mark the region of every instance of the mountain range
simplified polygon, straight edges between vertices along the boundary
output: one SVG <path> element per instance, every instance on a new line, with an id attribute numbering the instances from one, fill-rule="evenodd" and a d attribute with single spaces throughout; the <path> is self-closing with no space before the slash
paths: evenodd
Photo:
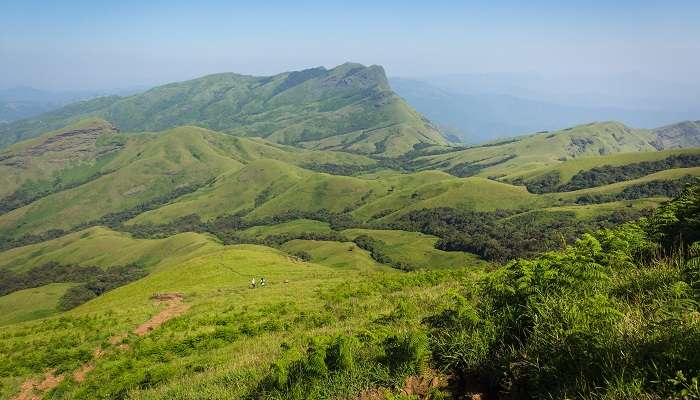
<path id="1" fill-rule="evenodd" d="M 493 398 L 512 389 L 516 381 L 523 392 L 547 379 L 533 363 L 564 363 L 559 369 L 580 368 L 568 384 L 612 361 L 623 363 L 624 369 L 643 377 L 661 373 L 665 383 L 697 358 L 697 306 L 692 256 L 697 245 L 674 248 L 682 238 L 697 238 L 697 183 L 700 176 L 700 121 L 685 121 L 651 129 L 631 128 L 617 121 L 595 122 L 465 146 L 449 142 L 431 122 L 393 91 L 381 67 L 347 63 L 331 69 L 315 68 L 261 78 L 227 73 L 164 85 L 131 96 L 108 96 L 72 103 L 44 114 L 0 126 L 0 322 L 0 398 L 18 400 L 38 398 L 105 399 L 353 398 L 386 400 L 408 393 L 423 398 Z M 557 336 L 539 347 L 539 340 L 519 324 L 533 324 L 542 337 Z M 638 360 L 618 355 L 634 354 L 638 342 L 646 349 Z M 608 384 L 595 376 L 584 384 L 599 388 Z M 652 383 L 643 390 L 670 395 Z M 627 384 L 639 393 L 643 378 Z"/>

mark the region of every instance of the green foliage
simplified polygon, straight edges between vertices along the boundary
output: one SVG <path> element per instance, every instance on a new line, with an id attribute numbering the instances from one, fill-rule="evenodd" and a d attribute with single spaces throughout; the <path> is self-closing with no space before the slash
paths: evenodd
<path id="1" fill-rule="evenodd" d="M 415 267 L 405 262 L 392 259 L 383 249 L 384 245 L 382 241 L 373 238 L 366 234 L 362 234 L 353 239 L 353 242 L 360 248 L 370 252 L 371 257 L 376 261 L 380 263 L 389 265 L 395 268 L 406 271 L 415 270 Z"/>
<path id="2" fill-rule="evenodd" d="M 426 320 L 433 329 L 431 339 L 436 361 L 446 369 L 489 384 L 493 392 L 505 392 L 516 398 L 640 398 L 693 397 L 698 381 L 684 377 L 688 374 L 695 376 L 700 369 L 700 325 L 696 317 L 700 309 L 696 290 L 698 245 L 688 246 L 688 252 L 676 252 L 665 257 L 658 257 L 658 248 L 665 243 L 674 243 L 680 229 L 689 228 L 677 216 L 693 219 L 695 214 L 690 211 L 697 203 L 692 194 L 696 188 L 688 188 L 683 196 L 665 206 L 648 220 L 583 236 L 569 247 L 531 259 L 513 261 L 485 277 L 480 284 L 478 302 L 474 305 L 458 295 L 454 306 Z"/>
<path id="3" fill-rule="evenodd" d="M 402 335 L 397 335 L 391 336 L 385 340 L 383 344 L 385 355 L 384 362 L 393 370 L 405 373 L 420 373 L 426 368 L 429 355 L 428 337 L 425 333 L 410 331 Z"/>
<path id="4" fill-rule="evenodd" d="M 359 344 L 355 338 L 351 336 L 338 336 L 329 347 L 327 350 L 325 362 L 329 370 L 334 371 L 352 370 L 355 366 L 355 356 L 354 354 Z"/>
<path id="5" fill-rule="evenodd" d="M 596 204 L 624 200 L 633 200 L 642 198 L 657 197 L 675 197 L 682 193 L 684 187 L 689 183 L 693 182 L 697 179 L 689 175 L 680 179 L 672 180 L 653 180 L 633 185 L 628 186 L 618 193 L 607 194 L 603 193 L 598 193 L 588 194 L 581 196 L 576 199 L 576 204 Z"/>
<path id="6" fill-rule="evenodd" d="M 586 171 L 581 171 L 574 175 L 568 183 L 557 188 L 556 191 L 572 191 L 587 188 L 596 187 L 618 182 L 639 178 L 652 173 L 669 169 L 695 167 L 700 165 L 700 154 L 677 154 L 660 160 L 650 161 L 646 161 L 618 166 L 605 165 L 596 167 Z"/>
<path id="7" fill-rule="evenodd" d="M 50 262 L 23 272 L 4 271 L 0 276 L 0 295 L 5 295 L 22 289 L 38 287 L 51 283 L 66 282 L 84 282 L 103 273 L 99 267 L 94 266 L 62 265 L 55 262 Z"/>
<path id="8" fill-rule="evenodd" d="M 382 68 L 377 66 L 364 67 L 358 64 L 344 64 L 330 70 L 319 68 L 279 74 L 271 77 L 255 77 L 232 74 L 215 74 L 189 81 L 170 84 L 154 88 L 144 93 L 124 98 L 112 97 L 96 99 L 67 106 L 38 118 L 20 121 L 0 127 L 1 146 L 35 136 L 49 129 L 56 129 L 86 115 L 101 116 L 113 122 L 119 129 L 130 132 L 157 131 L 184 125 L 195 125 L 219 131 L 242 135 L 264 137 L 272 141 L 288 144 L 312 143 L 317 147 L 396 156 L 411 151 L 416 143 L 447 145 L 447 141 L 390 89 Z"/>
<path id="9" fill-rule="evenodd" d="M 560 182 L 561 178 L 559 173 L 555 171 L 545 174 L 537 178 L 526 183 L 526 186 L 529 192 L 539 194 L 544 193 L 551 192 L 555 191 Z M 514 184 L 518 184 L 522 183 L 520 179 L 512 181 Z"/>
<path id="10" fill-rule="evenodd" d="M 42 242 L 60 237 L 68 233 L 79 231 L 89 227 L 98 226 L 105 226 L 113 228 L 121 227 L 122 223 L 146 211 L 154 209 L 174 199 L 194 191 L 209 183 L 204 183 L 180 187 L 165 195 L 159 196 L 148 201 L 126 210 L 107 214 L 96 220 L 89 221 L 78 224 L 67 230 L 61 229 L 52 229 L 39 235 L 29 234 L 16 238 L 11 236 L 4 238 L 0 234 L 0 239 L 4 239 L 0 245 L 0 250 L 5 250 L 18 247 Z"/>
<path id="11" fill-rule="evenodd" d="M 659 240 L 668 251 L 675 245 L 682 243 L 689 245 L 700 240 L 700 185 L 696 184 L 686 186 L 685 190 L 675 199 L 663 207 L 649 219 L 647 230 Z"/>
<path id="12" fill-rule="evenodd" d="M 10 271 L 4 271 L 0 278 L 0 295 L 5 295 L 22 289 L 39 287 L 50 283 L 69 282 L 83 283 L 79 286 L 70 288 L 59 300 L 59 309 L 66 310 L 73 308 L 98 296 L 108 291 L 144 277 L 146 273 L 143 269 L 135 265 L 117 266 L 104 270 L 95 266 L 63 265 L 54 262 L 50 262 L 21 273 L 17 273 Z"/>
<path id="13" fill-rule="evenodd" d="M 59 301 L 59 308 L 62 310 L 69 310 L 109 291 L 137 280 L 147 275 L 147 272 L 137 265 L 130 265 L 113 267 L 88 277 L 88 281 L 79 286 L 69 289 Z"/>
<path id="14" fill-rule="evenodd" d="M 467 211 L 448 208 L 418 210 L 408 213 L 389 225 L 392 229 L 398 229 L 421 232 L 442 238 L 434 245 L 437 249 L 448 251 L 461 251 L 477 254 L 485 259 L 504 262 L 519 257 L 531 256 L 549 250 L 560 249 L 565 243 L 571 243 L 582 233 L 605 227 L 609 227 L 640 217 L 644 213 L 633 210 L 621 210 L 611 216 L 603 215 L 587 220 L 578 219 L 572 212 L 536 211 L 514 215 L 510 211 L 480 212 Z"/>
<path id="15" fill-rule="evenodd" d="M 70 288 L 59 300 L 59 309 L 64 310 L 68 310 L 74 308 L 95 298 L 97 295 L 96 293 L 85 286 L 81 285 L 76 287 Z"/>

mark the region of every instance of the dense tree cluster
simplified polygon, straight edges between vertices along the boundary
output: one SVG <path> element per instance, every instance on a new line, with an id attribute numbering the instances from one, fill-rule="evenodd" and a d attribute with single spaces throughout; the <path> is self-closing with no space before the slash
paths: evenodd
<path id="1" fill-rule="evenodd" d="M 94 276 L 99 275 L 102 271 L 99 267 L 95 266 L 63 265 L 53 262 L 49 262 L 40 266 L 32 268 L 25 272 L 15 272 L 10 269 L 4 270 L 0 277 L 0 296 L 24 289 L 33 288 L 52 283 L 67 282 L 83 282 Z"/>
<path id="2" fill-rule="evenodd" d="M 393 259 L 385 252 L 384 247 L 386 246 L 384 242 L 364 234 L 356 237 L 353 241 L 358 247 L 369 252 L 371 257 L 377 262 L 388 265 L 401 270 L 408 271 L 415 270 L 416 267 L 408 263 Z"/>
<path id="3" fill-rule="evenodd" d="M 73 282 L 82 284 L 68 290 L 59 302 L 62 309 L 72 308 L 105 292 L 145 276 L 146 272 L 140 267 L 134 264 L 123 266 L 116 266 L 106 269 L 95 266 L 65 265 L 54 262 L 49 262 L 40 266 L 32 268 L 26 271 L 18 272 L 7 270 L 0 274 L 0 296 L 21 290 L 43 286 L 52 283 L 62 283 Z"/>
<path id="4" fill-rule="evenodd" d="M 588 194 L 578 197 L 576 201 L 577 204 L 597 204 L 623 200 L 630 200 L 654 197 L 674 197 L 679 195 L 687 184 L 693 182 L 696 178 L 691 176 L 687 176 L 677 180 L 656 180 L 628 186 L 618 193 Z"/>
<path id="5" fill-rule="evenodd" d="M 617 166 L 606 165 L 593 168 L 587 171 L 581 171 L 574 175 L 569 182 L 557 188 L 557 191 L 561 192 L 572 191 L 581 189 L 601 186 L 613 183 L 636 179 L 653 173 L 670 169 L 694 167 L 700 166 L 700 154 L 681 154 L 670 156 L 662 160 L 648 161 Z"/>
<path id="6" fill-rule="evenodd" d="M 313 171 L 326 173 L 334 175 L 351 176 L 372 171 L 378 167 L 375 165 L 354 165 L 344 164 L 322 163 L 315 162 L 313 163 L 304 164 L 302 167 Z"/>
<path id="7" fill-rule="evenodd" d="M 394 223 L 390 224 L 390 228 L 420 232 L 440 237 L 435 247 L 441 250 L 471 252 L 479 255 L 486 260 L 505 261 L 519 257 L 530 256 L 541 252 L 560 248 L 573 240 L 582 233 L 613 225 L 638 218 L 647 212 L 628 209 L 621 210 L 614 216 L 602 216 L 587 220 L 581 220 L 572 212 L 559 212 L 535 211 L 513 216 L 511 211 L 483 212 L 475 212 L 446 208 L 414 210 Z"/>
<path id="8" fill-rule="evenodd" d="M 555 192 L 560 182 L 560 174 L 555 171 L 542 175 L 542 176 L 527 182 L 520 178 L 513 181 L 512 183 L 518 185 L 524 184 L 530 193 L 540 194 L 544 193 Z"/>
<path id="9" fill-rule="evenodd" d="M 509 155 L 495 161 L 489 162 L 483 162 L 461 163 L 454 166 L 448 169 L 447 172 L 454 176 L 461 177 L 468 177 L 476 175 L 482 170 L 490 167 L 504 163 L 516 157 L 516 155 Z"/>
<path id="10" fill-rule="evenodd" d="M 602 186 L 610 184 L 639 178 L 657 172 L 672 169 L 694 167 L 700 166 L 700 154 L 681 154 L 670 156 L 661 160 L 640 162 L 617 166 L 607 165 L 600 166 L 587 170 L 580 171 L 571 178 L 569 182 L 560 185 L 560 174 L 554 171 L 529 181 L 521 179 L 514 180 L 513 184 L 525 184 L 529 192 L 538 194 L 556 192 L 566 192 Z M 676 192 L 672 195 L 676 195 L 680 192 Z"/>
<path id="11" fill-rule="evenodd" d="M 78 286 L 69 289 L 62 297 L 59 301 L 59 308 L 66 310 L 74 308 L 108 291 L 145 277 L 147 273 L 144 269 L 134 264 L 130 264 L 125 266 L 116 266 L 105 270 L 101 270 L 97 273 L 88 277 L 87 281 Z"/>

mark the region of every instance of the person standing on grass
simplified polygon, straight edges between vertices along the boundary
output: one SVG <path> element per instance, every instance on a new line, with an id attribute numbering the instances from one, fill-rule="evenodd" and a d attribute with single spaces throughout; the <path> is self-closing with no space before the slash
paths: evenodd
<path id="1" fill-rule="evenodd" d="M 266 278 L 262 277 L 261 276 L 260 281 L 261 286 L 265 286 L 265 279 Z"/>
<path id="2" fill-rule="evenodd" d="M 251 288 L 254 289 L 256 288 L 256 280 L 253 276 L 251 283 Z"/>

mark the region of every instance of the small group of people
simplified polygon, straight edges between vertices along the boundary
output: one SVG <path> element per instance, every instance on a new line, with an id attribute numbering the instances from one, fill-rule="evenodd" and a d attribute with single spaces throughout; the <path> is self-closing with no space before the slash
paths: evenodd
<path id="1" fill-rule="evenodd" d="M 259 284 L 262 288 L 263 287 L 266 285 L 266 281 L 264 277 L 261 277 L 259 280 Z M 255 289 L 256 287 L 256 280 L 254 276 L 251 281 L 251 288 Z"/>

